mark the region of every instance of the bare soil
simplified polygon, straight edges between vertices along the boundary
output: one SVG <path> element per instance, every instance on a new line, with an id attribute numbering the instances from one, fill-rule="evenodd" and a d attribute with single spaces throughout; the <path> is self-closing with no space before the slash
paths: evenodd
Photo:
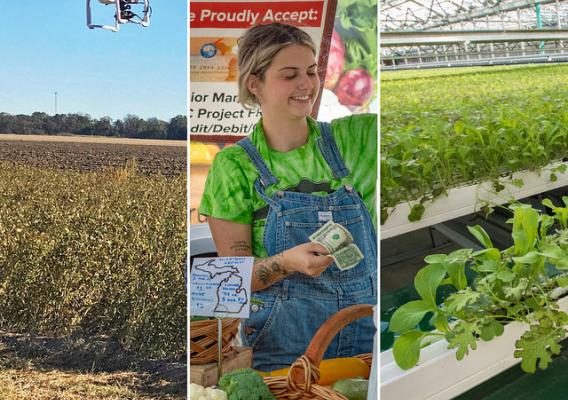
<path id="1" fill-rule="evenodd" d="M 121 144 L 140 145 L 162 146 L 185 147 L 187 146 L 187 142 L 183 140 L 168 140 L 146 139 L 120 138 L 100 136 L 60 135 L 32 135 L 6 134 L 0 133 L 0 141 L 30 141 L 53 142 L 95 143 Z"/>
<path id="2" fill-rule="evenodd" d="M 119 168 L 124 166 L 128 163 L 134 162 L 138 170 L 144 174 L 162 174 L 166 176 L 176 176 L 186 171 L 187 152 L 185 147 L 179 146 L 125 144 L 119 143 L 109 143 L 58 141 L 4 140 L 0 138 L 0 163 L 2 161 L 34 167 L 82 171 L 80 172 L 100 171 L 106 168 Z"/>

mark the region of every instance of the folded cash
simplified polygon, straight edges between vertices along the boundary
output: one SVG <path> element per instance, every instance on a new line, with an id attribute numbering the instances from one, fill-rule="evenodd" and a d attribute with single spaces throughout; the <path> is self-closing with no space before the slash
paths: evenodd
<path id="1" fill-rule="evenodd" d="M 362 253 L 356 244 L 352 243 L 338 250 L 330 255 L 334 260 L 338 268 L 343 271 L 348 270 L 352 268 L 358 264 L 364 257 Z"/>
<path id="2" fill-rule="evenodd" d="M 317 231 L 308 238 L 313 242 L 323 246 L 331 253 L 352 242 L 353 238 L 347 229 L 341 225 L 330 220 Z"/>
<path id="3" fill-rule="evenodd" d="M 330 220 L 317 231 L 309 237 L 312 242 L 320 244 L 327 249 L 334 260 L 338 268 L 344 271 L 353 268 L 360 261 L 365 258 L 357 245 L 353 243 L 353 239 L 349 231 L 341 225 Z"/>

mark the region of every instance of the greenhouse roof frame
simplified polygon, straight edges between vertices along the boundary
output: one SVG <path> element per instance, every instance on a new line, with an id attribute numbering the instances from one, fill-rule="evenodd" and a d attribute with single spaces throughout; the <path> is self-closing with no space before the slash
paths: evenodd
<path id="1" fill-rule="evenodd" d="M 405 30 L 420 31 L 445 28 L 453 31 L 456 24 L 471 22 L 487 22 L 481 18 L 514 13 L 525 12 L 538 7 L 556 3 L 557 24 L 560 24 L 560 12 L 559 5 L 562 4 L 564 13 L 568 9 L 565 0 L 440 0 L 387 0 L 381 4 L 382 31 Z M 568 15 L 563 18 L 568 18 Z"/>
<path id="2" fill-rule="evenodd" d="M 503 63 L 542 62 L 565 62 L 568 55 L 568 0 L 385 0 L 381 5 L 381 69 L 412 68 L 469 65 L 473 62 L 477 65 L 493 65 Z"/>

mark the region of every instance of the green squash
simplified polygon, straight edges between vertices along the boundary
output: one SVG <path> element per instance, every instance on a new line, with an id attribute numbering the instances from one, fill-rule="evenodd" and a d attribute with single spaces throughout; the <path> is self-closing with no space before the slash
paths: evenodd
<path id="1" fill-rule="evenodd" d="M 332 389 L 348 398 L 350 400 L 367 400 L 368 386 L 369 382 L 367 379 L 357 378 L 350 379 L 345 379 L 339 380 L 332 385 Z"/>

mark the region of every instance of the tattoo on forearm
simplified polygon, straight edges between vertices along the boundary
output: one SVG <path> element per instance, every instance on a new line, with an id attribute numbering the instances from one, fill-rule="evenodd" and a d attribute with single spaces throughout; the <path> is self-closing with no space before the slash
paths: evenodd
<path id="1" fill-rule="evenodd" d="M 231 247 L 229 248 L 233 251 L 238 252 L 250 252 L 251 250 L 251 246 L 245 241 L 235 241 Z"/>
<path id="2" fill-rule="evenodd" d="M 264 259 L 259 259 L 255 261 L 257 279 L 264 285 L 268 285 L 279 279 L 282 279 L 291 274 L 289 271 L 283 267 L 282 262 L 282 255 L 278 255 Z"/>

